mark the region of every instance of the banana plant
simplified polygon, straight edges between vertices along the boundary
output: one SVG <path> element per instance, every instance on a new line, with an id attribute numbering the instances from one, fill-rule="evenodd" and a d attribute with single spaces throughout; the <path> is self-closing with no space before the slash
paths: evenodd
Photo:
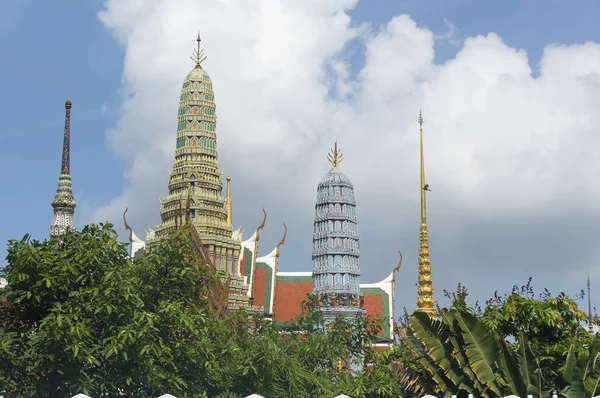
<path id="1" fill-rule="evenodd" d="M 446 394 L 456 394 L 461 390 L 479 396 L 489 398 L 501 397 L 512 394 L 524 397 L 528 395 L 538 398 L 544 397 L 539 367 L 524 333 L 519 336 L 519 350 L 517 355 L 513 354 L 505 342 L 470 313 L 453 309 L 441 311 L 440 320 L 432 319 L 426 314 L 418 312 L 412 315 L 409 327 L 401 330 L 402 342 L 419 357 L 421 363 L 431 375 L 438 387 L 438 392 Z"/>
<path id="2" fill-rule="evenodd" d="M 560 396 L 566 398 L 590 398 L 595 396 L 599 392 L 600 376 L 600 335 L 597 334 L 589 348 L 589 351 L 579 355 L 576 354 L 575 344 L 571 345 L 566 361 L 562 376 L 567 385 L 560 392 Z"/>

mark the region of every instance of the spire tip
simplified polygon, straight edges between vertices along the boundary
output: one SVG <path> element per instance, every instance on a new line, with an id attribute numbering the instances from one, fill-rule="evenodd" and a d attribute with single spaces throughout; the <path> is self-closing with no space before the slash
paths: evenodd
<path id="1" fill-rule="evenodd" d="M 190 58 L 196 63 L 196 68 L 201 68 L 201 65 L 203 61 L 207 58 L 203 50 L 201 50 L 200 46 L 201 40 L 200 33 L 198 30 L 197 43 L 197 50 L 195 50 L 193 54 Z"/>
<path id="2" fill-rule="evenodd" d="M 335 168 L 339 166 L 343 159 L 343 154 L 338 149 L 337 141 L 336 139 L 334 146 L 335 147 L 331 149 L 331 151 L 328 155 L 328 160 L 332 165 Z"/>

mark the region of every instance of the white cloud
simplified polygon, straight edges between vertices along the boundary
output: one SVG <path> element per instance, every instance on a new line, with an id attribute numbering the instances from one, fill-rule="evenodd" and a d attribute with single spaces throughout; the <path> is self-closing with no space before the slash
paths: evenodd
<path id="1" fill-rule="evenodd" d="M 327 169 L 324 157 L 336 136 L 346 156 L 342 167 L 356 186 L 362 235 L 373 248 L 363 250 L 363 271 L 369 280 L 383 278 L 395 264 L 395 249 L 401 247 L 408 264 L 415 261 L 418 224 L 418 109 L 424 108 L 427 176 L 433 190 L 429 198 L 434 260 L 450 269 L 470 247 L 465 232 L 473 223 L 499 227 L 494 221 L 518 219 L 521 224 L 565 214 L 598 216 L 600 187 L 597 171 L 600 167 L 599 140 L 600 115 L 595 109 L 600 100 L 600 45 L 547 46 L 539 66 L 539 77 L 533 77 L 525 51 L 507 46 L 495 33 L 468 38 L 453 59 L 442 65 L 434 64 L 434 33 L 418 26 L 407 14 L 394 17 L 381 29 L 355 25 L 346 12 L 355 6 L 356 0 L 319 1 L 249 0 L 244 2 L 183 0 L 175 1 L 108 0 L 100 18 L 126 48 L 123 81 L 127 93 L 118 125 L 108 135 L 109 144 L 119 156 L 134 159 L 127 173 L 130 184 L 120 197 L 96 211 L 90 221 L 119 220 L 126 205 L 138 230 L 144 225 L 158 222 L 158 194 L 166 191 L 167 170 L 172 166 L 178 97 L 182 80 L 193 65 L 187 58 L 194 48 L 196 30 L 201 28 L 202 45 L 208 56 L 204 66 L 213 80 L 217 106 L 220 165 L 233 179 L 235 219 L 242 221 L 249 232 L 260 219 L 260 208 L 263 204 L 277 222 L 284 219 L 292 227 L 287 246 L 293 264 L 309 270 L 312 214 L 316 185 Z M 345 47 L 353 40 L 365 40 L 365 65 L 354 79 L 349 70 Z M 544 247 L 543 234 L 530 229 L 526 233 L 502 224 L 519 242 L 530 238 L 532 247 Z M 414 270 L 406 272 L 406 297 L 413 296 Z M 544 269 L 551 254 L 540 252 L 538 269 Z M 270 224 L 273 244 L 281 238 L 278 225 Z M 508 262 L 522 268 L 521 255 L 516 251 Z M 573 258 L 574 266 L 588 266 L 590 257 Z M 445 278 L 452 288 L 458 276 Z M 460 249 L 447 243 L 466 241 Z M 563 229 L 568 233 L 578 232 L 578 226 Z M 549 227 L 562 229 L 559 221 Z M 439 275 L 453 275 L 440 268 Z"/>

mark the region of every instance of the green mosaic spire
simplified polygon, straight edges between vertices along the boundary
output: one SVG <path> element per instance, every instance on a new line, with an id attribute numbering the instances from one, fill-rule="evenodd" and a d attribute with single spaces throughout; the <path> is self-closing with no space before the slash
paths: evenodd
<path id="1" fill-rule="evenodd" d="M 70 111 L 72 107 L 71 101 L 67 100 L 65 104 L 65 121 L 61 169 L 57 190 L 54 198 L 51 204 L 54 209 L 54 216 L 49 229 L 51 239 L 59 240 L 66 231 L 75 229 L 73 218 L 76 205 L 72 190 L 72 184 L 70 172 Z"/>
<path id="2" fill-rule="evenodd" d="M 177 122 L 176 145 L 174 164 L 168 179 L 169 195 L 161 200 L 161 213 L 162 223 L 156 227 L 156 237 L 158 238 L 174 230 L 187 219 L 180 209 L 189 209 L 189 217 L 204 245 L 204 250 L 217 269 L 225 271 L 228 275 L 237 276 L 239 265 L 240 238 L 232 236 L 232 227 L 228 220 L 228 209 L 226 199 L 222 197 L 222 193 L 224 178 L 218 167 L 215 106 L 213 88 L 211 79 L 201 65 L 206 57 L 200 49 L 200 37 L 198 37 L 198 49 L 192 58 L 197 64 L 184 80 L 181 92 Z"/>

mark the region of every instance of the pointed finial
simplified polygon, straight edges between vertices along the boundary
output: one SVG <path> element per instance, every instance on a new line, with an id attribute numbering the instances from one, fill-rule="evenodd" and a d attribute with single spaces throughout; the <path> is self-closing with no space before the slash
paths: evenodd
<path id="1" fill-rule="evenodd" d="M 399 261 L 396 267 L 393 269 L 392 274 L 392 282 L 395 282 L 396 280 L 395 273 L 399 271 L 401 267 L 403 259 L 403 256 L 400 250 L 398 250 L 400 257 Z"/>
<path id="2" fill-rule="evenodd" d="M 337 141 L 336 139 L 334 146 L 334 147 L 328 155 L 328 160 L 332 165 L 336 169 L 342 161 L 343 159 L 343 154 L 338 149 Z"/>
<path id="3" fill-rule="evenodd" d="M 284 229 L 284 234 L 282 239 L 278 245 L 276 247 L 276 257 L 279 257 L 280 252 L 279 250 L 280 246 L 285 244 L 285 240 L 287 235 L 287 227 L 285 223 L 283 223 Z"/>
<path id="4" fill-rule="evenodd" d="M 264 208 L 262 208 L 262 210 L 264 214 L 263 220 L 262 222 L 256 230 L 256 242 L 258 242 L 260 238 L 260 230 L 264 228 L 265 224 L 266 224 L 267 214 Z"/>
<path id="5" fill-rule="evenodd" d="M 66 108 L 65 117 L 64 135 L 63 144 L 63 148 L 61 170 L 61 175 L 70 175 L 70 109 L 72 108 L 72 104 L 70 100 L 67 100 L 65 104 L 65 110 Z"/>
<path id="6" fill-rule="evenodd" d="M 422 222 L 425 222 L 426 218 L 426 191 L 429 191 L 429 184 L 425 183 L 424 153 L 423 144 L 423 131 L 422 127 L 423 123 L 422 111 L 420 109 L 419 114 L 420 136 L 420 156 L 421 190 L 421 214 Z"/>
<path id="7" fill-rule="evenodd" d="M 198 30 L 197 43 L 197 49 L 190 58 L 195 62 L 196 62 L 196 68 L 201 68 L 201 65 L 203 61 L 207 58 L 203 50 L 201 50 L 200 46 L 201 40 L 199 31 Z"/>
<path id="8" fill-rule="evenodd" d="M 126 207 L 126 209 L 123 214 L 124 225 L 126 230 L 129 230 L 129 240 L 131 244 L 133 241 L 133 231 L 132 229 L 127 222 L 126 218 L 126 214 L 128 210 L 128 207 Z"/>
<path id="9" fill-rule="evenodd" d="M 227 225 L 232 228 L 232 215 L 231 194 L 231 187 L 230 185 L 231 181 L 231 177 L 227 176 L 227 194 L 226 198 L 227 210 Z"/>

